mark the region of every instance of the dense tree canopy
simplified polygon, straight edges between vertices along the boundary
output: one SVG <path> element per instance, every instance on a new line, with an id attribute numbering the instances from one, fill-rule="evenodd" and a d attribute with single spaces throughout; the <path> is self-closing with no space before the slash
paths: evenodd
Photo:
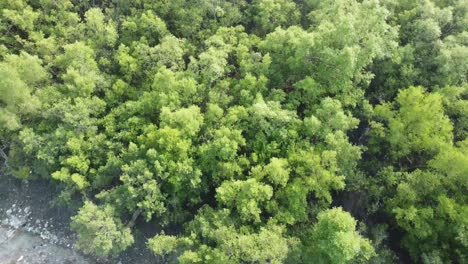
<path id="1" fill-rule="evenodd" d="M 386 263 L 409 261 L 413 263 L 466 263 L 468 259 L 468 0 L 462 0 L 304 0 L 154 1 L 0 0 L 0 153 L 2 173 L 24 180 L 45 179 L 54 182 L 61 191 L 56 199 L 76 210 L 70 228 L 78 234 L 77 247 L 86 253 L 101 257 L 118 255 L 134 244 L 141 220 L 160 231 L 144 243 L 159 258 L 180 263 Z"/>

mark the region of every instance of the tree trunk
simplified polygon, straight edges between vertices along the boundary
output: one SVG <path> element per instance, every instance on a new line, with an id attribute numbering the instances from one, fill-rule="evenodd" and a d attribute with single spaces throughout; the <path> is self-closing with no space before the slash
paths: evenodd
<path id="1" fill-rule="evenodd" d="M 4 158 L 4 164 L 7 169 L 11 168 L 10 167 L 8 163 L 8 157 L 4 151 L 8 146 L 8 144 L 4 145 L 1 149 L 0 147 L 0 156 L 3 160 Z"/>
<path id="2" fill-rule="evenodd" d="M 135 222 L 138 217 L 142 212 L 143 210 L 142 208 L 138 208 L 133 214 L 131 218 L 127 224 L 126 225 L 127 227 L 132 228 L 135 224 Z"/>

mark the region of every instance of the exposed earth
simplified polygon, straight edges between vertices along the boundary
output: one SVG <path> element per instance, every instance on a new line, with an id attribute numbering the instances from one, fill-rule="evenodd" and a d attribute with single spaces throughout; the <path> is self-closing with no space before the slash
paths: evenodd
<path id="1" fill-rule="evenodd" d="M 0 264 L 10 264 L 14 263 L 29 264 L 64 264 L 71 263 L 76 264 L 117 263 L 121 264 L 130 263 L 163 263 L 151 254 L 144 244 L 145 236 L 137 233 L 135 246 L 117 258 L 102 260 L 98 260 L 82 254 L 73 247 L 77 236 L 69 230 L 70 217 L 74 213 L 66 207 L 51 203 L 58 194 L 54 184 L 44 180 L 39 180 L 27 182 L 22 182 L 9 176 L 0 175 Z"/>

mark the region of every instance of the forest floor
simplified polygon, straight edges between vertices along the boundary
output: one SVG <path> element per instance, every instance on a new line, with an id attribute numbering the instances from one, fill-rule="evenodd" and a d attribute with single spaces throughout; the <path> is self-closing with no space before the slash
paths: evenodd
<path id="1" fill-rule="evenodd" d="M 53 183 L 43 180 L 25 182 L 0 174 L 0 264 L 10 264 L 14 263 L 29 264 L 96 264 L 97 260 L 83 255 L 74 249 L 74 244 L 76 237 L 69 228 L 70 216 L 74 213 L 65 207 L 53 204 L 58 193 Z M 144 236 L 140 234 L 136 239 L 135 245 L 119 257 L 105 261 L 109 263 L 117 263 L 121 264 L 130 263 L 156 263 L 160 262 L 146 249 Z"/>

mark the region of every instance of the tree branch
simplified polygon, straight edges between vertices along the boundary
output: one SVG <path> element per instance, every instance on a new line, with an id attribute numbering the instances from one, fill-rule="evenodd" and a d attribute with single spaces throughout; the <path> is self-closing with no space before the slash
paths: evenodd
<path id="1" fill-rule="evenodd" d="M 8 157 L 4 151 L 8 146 L 9 145 L 8 143 L 4 145 L 2 146 L 4 147 L 0 148 L 0 156 L 3 160 L 4 158 L 4 164 L 7 169 L 10 169 L 10 167 L 8 163 Z"/>
<path id="2" fill-rule="evenodd" d="M 142 208 L 138 208 L 133 214 L 132 217 L 126 225 L 127 227 L 132 228 L 135 224 L 135 222 L 138 217 L 142 212 L 143 210 Z"/>

